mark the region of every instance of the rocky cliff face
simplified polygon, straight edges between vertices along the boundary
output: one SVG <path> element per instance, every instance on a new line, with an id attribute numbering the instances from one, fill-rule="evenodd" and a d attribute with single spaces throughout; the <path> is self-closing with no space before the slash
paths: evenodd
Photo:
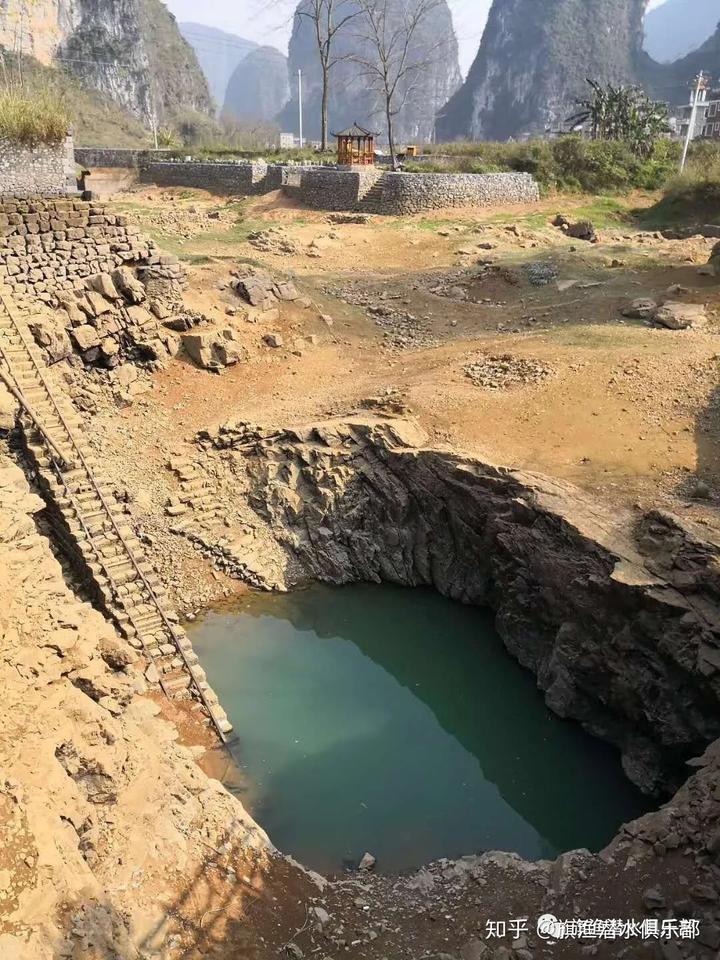
<path id="1" fill-rule="evenodd" d="M 202 70 L 209 84 L 212 95 L 218 110 L 222 108 L 225 100 L 229 81 L 238 65 L 249 53 L 258 47 L 256 43 L 218 29 L 195 23 L 187 22 L 177 24 L 181 34 L 192 47 Z"/>
<path id="2" fill-rule="evenodd" d="M 405 100 L 396 121 L 397 141 L 429 141 L 432 137 L 437 113 L 459 86 L 461 81 L 457 45 L 449 6 L 443 1 L 426 20 L 413 55 L 417 62 L 428 58 L 429 64 L 423 71 L 422 80 L 411 89 L 406 85 L 399 93 L 398 102 Z M 342 61 L 333 69 L 330 103 L 330 126 L 332 130 L 345 128 L 355 122 L 381 132 L 385 130 L 381 100 L 368 88 L 368 79 L 362 76 L 362 67 L 349 61 Z M 296 16 L 289 51 L 289 73 L 294 78 L 299 68 L 303 71 L 305 119 L 305 134 L 316 139 L 320 136 L 321 77 L 312 22 L 306 17 Z M 361 28 L 352 24 L 338 34 L 335 49 L 339 57 L 357 53 L 371 55 L 371 50 L 358 38 Z M 291 102 L 282 116 L 283 127 L 290 130 L 296 130 L 298 113 L 297 90 L 293 89 Z M 400 0 L 390 0 L 389 7 L 399 5 Z"/>
<path id="3" fill-rule="evenodd" d="M 358 417 L 348 421 L 331 421 L 278 433 L 230 425 L 209 441 L 231 467 L 235 485 L 246 469 L 249 482 L 245 495 L 286 552 L 284 583 L 290 586 L 308 579 L 339 584 L 356 581 L 432 586 L 456 601 L 494 608 L 500 633 L 512 655 L 536 674 L 549 706 L 561 716 L 578 719 L 589 731 L 620 746 L 627 775 L 647 791 L 673 789 L 686 775 L 683 763 L 720 735 L 720 610 L 716 603 L 718 545 L 704 541 L 671 516 L 605 513 L 567 484 L 466 459 L 424 447 L 422 434 L 412 422 Z M 269 552 L 258 550 L 256 579 Z"/>
<path id="4" fill-rule="evenodd" d="M 232 119 L 243 121 L 274 121 L 290 99 L 290 90 L 288 78 L 288 59 L 278 50 L 269 46 L 263 46 L 251 51 L 237 66 L 228 84 L 223 110 L 223 114 Z"/>
<path id="5" fill-rule="evenodd" d="M 98 90 L 145 121 L 155 113 L 160 122 L 170 122 L 179 111 L 193 110 L 205 113 L 212 109 L 210 92 L 191 48 L 180 36 L 174 19 L 160 0 L 42 0 L 29 4 L 23 0 L 7 0 L 0 8 L 0 44 L 8 49 L 21 50 L 47 64 L 60 62 L 88 86 Z"/>
<path id="6" fill-rule="evenodd" d="M 541 4 L 533 0 L 494 0 L 479 52 L 464 85 L 445 107 L 438 122 L 438 134 L 444 139 L 505 139 L 523 134 L 539 134 L 562 125 L 572 110 L 574 99 L 585 92 L 587 76 L 605 82 L 629 82 L 636 78 L 636 61 L 642 50 L 645 0 L 547 0 Z"/>

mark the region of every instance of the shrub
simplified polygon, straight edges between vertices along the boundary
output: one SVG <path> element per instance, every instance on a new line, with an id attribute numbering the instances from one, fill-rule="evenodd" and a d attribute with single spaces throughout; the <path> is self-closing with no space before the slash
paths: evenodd
<path id="1" fill-rule="evenodd" d="M 579 136 L 566 136 L 553 140 L 501 143 L 489 142 L 434 145 L 427 150 L 434 160 L 409 164 L 405 168 L 413 171 L 472 172 L 480 173 L 509 171 L 531 173 L 545 190 L 574 190 L 592 193 L 625 193 L 633 189 L 660 189 L 677 168 L 681 150 L 677 143 L 663 139 L 657 141 L 647 157 L 639 157 L 628 144 L 621 141 L 588 140 Z"/>
<path id="2" fill-rule="evenodd" d="M 8 84 L 0 92 L 0 138 L 30 146 L 59 143 L 67 136 L 70 125 L 70 117 L 63 102 L 58 95 L 48 88 L 19 86 Z"/>

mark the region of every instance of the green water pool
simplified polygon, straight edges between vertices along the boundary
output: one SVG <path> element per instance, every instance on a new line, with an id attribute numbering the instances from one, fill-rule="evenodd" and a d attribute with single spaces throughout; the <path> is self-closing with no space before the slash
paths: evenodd
<path id="1" fill-rule="evenodd" d="M 367 850 L 378 858 L 378 869 L 390 872 L 411 870 L 430 860 L 501 848 L 534 860 L 583 846 L 597 851 L 609 841 L 621 823 L 648 810 L 648 801 L 624 778 L 618 752 L 584 733 L 577 724 L 559 719 L 547 709 L 532 677 L 506 653 L 489 613 L 445 600 L 434 591 L 370 585 L 336 588 L 320 586 L 285 595 L 259 595 L 206 615 L 190 629 L 195 649 L 236 730 L 231 749 L 243 773 L 242 800 L 279 848 L 316 870 L 332 873 L 356 863 Z"/>

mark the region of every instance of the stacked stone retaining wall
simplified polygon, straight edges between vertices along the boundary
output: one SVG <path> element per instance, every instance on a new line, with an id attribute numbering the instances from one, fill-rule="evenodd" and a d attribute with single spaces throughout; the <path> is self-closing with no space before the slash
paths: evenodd
<path id="1" fill-rule="evenodd" d="M 172 156 L 175 151 L 169 150 L 115 149 L 109 148 L 82 148 L 76 147 L 74 151 L 75 162 L 84 168 L 133 169 L 155 160 L 165 160 Z"/>
<path id="2" fill-rule="evenodd" d="M 7 196 L 30 193 L 48 196 L 66 195 L 75 188 L 73 152 L 71 138 L 55 144 L 39 144 L 32 147 L 0 138 L 0 195 Z"/>
<path id="3" fill-rule="evenodd" d="M 282 166 L 263 163 L 236 163 L 151 161 L 140 166 L 140 181 L 166 187 L 184 187 L 204 189 L 220 195 L 261 195 L 280 189 L 283 184 L 283 170 Z"/>
<path id="4" fill-rule="evenodd" d="M 448 174 L 386 173 L 383 178 L 381 203 L 383 211 L 389 214 L 404 215 L 419 213 L 428 210 L 466 206 L 486 206 L 498 204 L 536 202 L 540 199 L 538 184 L 530 174 L 512 173 L 484 174 Z"/>
<path id="5" fill-rule="evenodd" d="M 156 254 L 153 242 L 141 236 L 139 228 L 129 225 L 126 218 L 109 212 L 101 205 L 80 200 L 28 197 L 0 199 L 0 282 L 4 282 L 16 296 L 34 296 L 51 303 L 59 292 L 73 289 L 83 284 L 85 278 L 111 271 L 124 264 L 138 262 Z"/>
<path id="6" fill-rule="evenodd" d="M 539 188 L 532 175 L 519 173 L 479 174 L 428 174 L 383 172 L 380 168 L 338 169 L 333 167 L 276 165 L 266 163 L 148 160 L 139 158 L 141 182 L 167 187 L 184 187 L 205 189 L 217 194 L 246 196 L 261 195 L 281 189 L 298 196 L 304 204 L 317 209 L 335 211 L 362 209 L 366 199 L 373 212 L 404 215 L 449 207 L 535 202 L 539 201 Z"/>
<path id="7" fill-rule="evenodd" d="M 354 210 L 382 175 L 375 167 L 364 170 L 341 170 L 329 168 L 320 168 L 303 172 L 300 185 L 300 196 L 303 203 L 314 208 L 333 211 Z"/>

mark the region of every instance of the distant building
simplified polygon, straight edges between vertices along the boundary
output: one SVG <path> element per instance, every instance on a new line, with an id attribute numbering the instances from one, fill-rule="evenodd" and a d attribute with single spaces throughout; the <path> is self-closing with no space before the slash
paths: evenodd
<path id="1" fill-rule="evenodd" d="M 695 118 L 695 122 L 691 135 L 692 140 L 701 138 L 720 139 L 720 89 L 706 89 L 700 91 L 700 97 Z M 683 141 L 687 136 L 692 114 L 694 91 L 688 103 L 677 109 L 673 124 L 676 134 Z"/>
<path id="2" fill-rule="evenodd" d="M 280 149 L 298 149 L 302 147 L 307 148 L 311 148 L 317 150 L 321 150 L 321 142 L 304 138 L 301 145 L 299 137 L 292 133 L 285 132 L 281 132 L 280 137 Z"/>
<path id="3" fill-rule="evenodd" d="M 707 106 L 704 115 L 704 122 L 701 134 L 703 138 L 720 139 L 720 90 L 709 91 L 707 102 Z"/>

